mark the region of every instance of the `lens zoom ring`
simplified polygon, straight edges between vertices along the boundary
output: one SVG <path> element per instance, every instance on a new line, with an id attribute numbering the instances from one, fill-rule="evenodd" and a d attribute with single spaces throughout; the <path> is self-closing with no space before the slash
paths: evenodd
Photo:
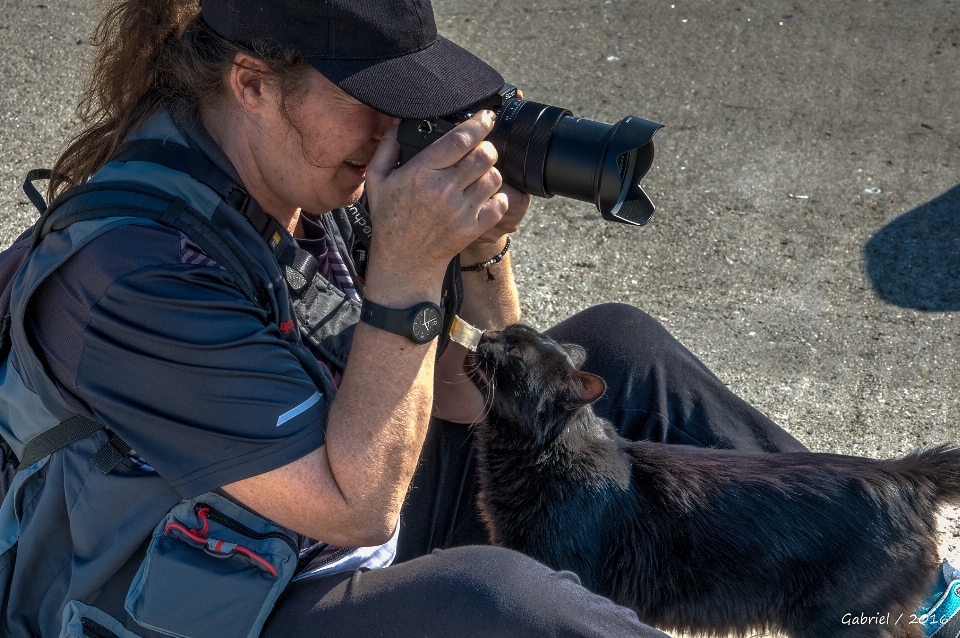
<path id="1" fill-rule="evenodd" d="M 524 181 L 525 191 L 533 195 L 541 197 L 550 197 L 544 186 L 544 171 L 549 145 L 552 138 L 554 128 L 560 119 L 570 114 L 568 110 L 558 107 L 548 106 L 541 114 L 534 128 L 527 147 L 524 170 Z"/>
<path id="2" fill-rule="evenodd" d="M 530 136 L 533 131 L 541 112 L 545 109 L 547 105 L 531 102 L 526 102 L 517 113 L 511 128 L 505 141 L 501 161 L 501 171 L 504 182 L 521 190 L 526 190 L 524 184 L 524 163 Z"/>

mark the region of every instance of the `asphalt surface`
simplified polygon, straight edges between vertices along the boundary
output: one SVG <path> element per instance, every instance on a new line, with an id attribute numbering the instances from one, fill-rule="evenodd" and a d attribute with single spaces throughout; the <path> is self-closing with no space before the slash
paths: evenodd
<path id="1" fill-rule="evenodd" d="M 515 242 L 515 258 L 526 322 L 544 328 L 591 304 L 618 300 L 634 304 L 655 316 L 735 390 L 815 450 L 886 457 L 926 444 L 960 440 L 957 355 L 960 339 L 960 4 L 957 0 L 790 2 L 781 1 L 516 0 L 496 2 L 435 0 L 440 32 L 484 57 L 532 99 L 565 107 L 584 117 L 613 123 L 628 113 L 665 124 L 656 137 L 657 159 L 644 184 L 660 209 L 644 229 L 602 222 L 591 205 L 564 199 L 537 200 Z M 0 238 L 6 246 L 35 215 L 19 187 L 26 170 L 50 165 L 76 126 L 74 115 L 97 6 L 89 0 L 2 1 L 0 11 Z"/>

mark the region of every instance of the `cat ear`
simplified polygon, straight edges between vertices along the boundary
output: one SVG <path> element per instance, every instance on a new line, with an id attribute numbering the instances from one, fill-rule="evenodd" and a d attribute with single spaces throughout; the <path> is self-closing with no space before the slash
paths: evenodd
<path id="1" fill-rule="evenodd" d="M 606 385 L 604 380 L 598 376 L 587 372 L 577 371 L 572 375 L 573 385 L 571 396 L 564 404 L 565 409 L 575 409 L 594 402 L 600 398 L 606 391 Z"/>
<path id="2" fill-rule="evenodd" d="M 580 346 L 576 344 L 561 344 L 561 346 L 568 354 L 573 362 L 575 368 L 578 369 L 582 366 L 586 359 L 586 351 Z"/>

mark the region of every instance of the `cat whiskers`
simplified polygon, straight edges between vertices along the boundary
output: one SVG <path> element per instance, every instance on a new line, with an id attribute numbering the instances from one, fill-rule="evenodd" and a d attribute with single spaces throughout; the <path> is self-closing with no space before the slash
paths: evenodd
<path id="1" fill-rule="evenodd" d="M 466 370 L 457 374 L 463 379 L 455 381 L 444 381 L 444 383 L 450 385 L 459 384 L 467 382 L 472 382 L 471 377 L 479 368 L 480 364 L 479 360 L 474 360 L 473 366 L 470 370 Z"/>
<path id="2" fill-rule="evenodd" d="M 480 369 L 481 362 L 475 359 L 471 369 L 464 371 L 463 375 L 469 379 L 471 377 Z"/>
<path id="3" fill-rule="evenodd" d="M 484 389 L 482 393 L 483 397 L 483 410 L 480 416 L 475 419 L 470 425 L 471 430 L 485 420 L 489 414 L 493 406 L 493 400 L 495 392 L 495 378 L 483 376 L 488 381 L 485 385 Z M 472 374 L 476 371 L 480 364 L 478 362 L 474 368 L 468 374 Z"/>
<path id="4" fill-rule="evenodd" d="M 474 377 L 479 377 L 485 382 L 484 387 L 481 393 L 483 396 L 483 409 L 481 415 L 474 420 L 469 427 L 472 429 L 477 425 L 485 420 L 489 414 L 493 406 L 493 400 L 495 388 L 495 378 L 487 374 L 481 369 L 482 363 L 480 358 L 469 353 L 466 360 L 470 367 L 465 366 L 463 376 L 472 383 Z"/>
<path id="5" fill-rule="evenodd" d="M 484 421 L 489 414 L 493 406 L 493 401 L 495 390 L 496 379 L 491 377 L 485 388 L 486 391 L 484 397 L 484 406 L 482 415 L 471 424 L 471 428 L 472 428 Z"/>

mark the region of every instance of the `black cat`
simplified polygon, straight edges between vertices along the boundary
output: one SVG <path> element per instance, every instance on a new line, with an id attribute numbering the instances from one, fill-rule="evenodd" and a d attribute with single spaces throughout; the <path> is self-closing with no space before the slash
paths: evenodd
<path id="1" fill-rule="evenodd" d="M 937 567 L 936 512 L 941 503 L 960 501 L 960 448 L 943 446 L 914 453 L 902 459 L 877 460 L 829 454 L 801 453 L 764 454 L 625 441 L 588 406 L 605 392 L 604 380 L 578 369 L 586 356 L 579 346 L 561 345 L 519 324 L 485 336 L 466 362 L 467 374 L 488 397 L 489 413 L 476 430 L 480 484 L 480 506 L 494 544 L 521 551 L 552 567 L 577 572 L 585 586 L 635 610 L 642 621 L 666 629 L 722 634 L 763 627 L 799 638 L 838 638 L 924 635 L 912 612 L 933 584 Z"/>

